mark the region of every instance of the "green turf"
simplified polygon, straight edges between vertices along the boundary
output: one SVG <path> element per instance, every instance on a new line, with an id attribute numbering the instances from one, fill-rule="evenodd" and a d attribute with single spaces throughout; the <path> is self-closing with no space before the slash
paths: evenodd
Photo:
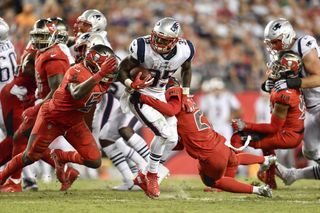
<path id="1" fill-rule="evenodd" d="M 44 184 L 40 184 L 40 191 L 34 192 L 12 193 L 10 194 L 0 193 L 0 213 L 6 212 L 10 213 L 23 212 L 29 213 L 40 212 L 52 212 L 59 213 L 66 212 L 70 213 L 75 212 L 90 212 L 94 213 L 99 212 L 191 212 L 285 212 L 320 212 L 320 182 L 316 181 L 300 181 L 293 184 L 293 186 L 286 187 L 279 183 L 279 189 L 273 192 L 273 198 L 267 198 L 244 194 L 235 194 L 223 192 L 219 192 L 207 193 L 203 192 L 203 186 L 199 179 L 166 179 L 161 186 L 161 197 L 155 201 L 148 198 L 141 192 L 120 192 L 112 191 L 111 187 L 119 182 L 108 182 L 88 180 L 79 180 L 73 185 L 72 189 L 67 192 L 58 192 L 59 184 L 55 182 L 48 185 Z"/>

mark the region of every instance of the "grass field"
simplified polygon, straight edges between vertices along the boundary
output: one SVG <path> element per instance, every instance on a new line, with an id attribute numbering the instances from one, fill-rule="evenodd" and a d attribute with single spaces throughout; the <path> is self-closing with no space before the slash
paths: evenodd
<path id="1" fill-rule="evenodd" d="M 161 186 L 161 194 L 160 198 L 156 200 L 152 200 L 146 197 L 141 191 L 137 192 L 122 192 L 112 191 L 111 187 L 120 182 L 112 181 L 106 182 L 94 180 L 79 180 L 73 185 L 72 189 L 67 192 L 58 192 L 59 184 L 56 182 L 49 184 L 40 184 L 40 190 L 37 192 L 29 192 L 6 194 L 0 194 L 0 213 L 10 213 L 25 212 L 29 213 L 40 212 L 52 212 L 59 213 L 66 212 L 70 213 L 75 212 L 90 212 L 94 213 L 99 212 L 220 212 L 291 212 L 320 212 L 320 181 L 300 181 L 293 184 L 293 186 L 287 187 L 278 181 L 279 189 L 273 192 L 273 198 L 267 198 L 244 194 L 235 194 L 223 192 L 203 192 L 203 186 L 199 179 L 193 178 L 182 179 L 170 178 L 163 182 Z M 246 180 L 247 183 L 253 180 Z"/>

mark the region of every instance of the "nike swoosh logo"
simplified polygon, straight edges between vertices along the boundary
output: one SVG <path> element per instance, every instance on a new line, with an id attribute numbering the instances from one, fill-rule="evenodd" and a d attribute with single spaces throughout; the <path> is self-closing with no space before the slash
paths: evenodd
<path id="1" fill-rule="evenodd" d="M 286 89 L 286 93 L 293 93 L 291 91 L 287 90 Z"/>
<path id="2" fill-rule="evenodd" d="M 58 54 L 51 54 L 50 57 L 54 57 Z"/>

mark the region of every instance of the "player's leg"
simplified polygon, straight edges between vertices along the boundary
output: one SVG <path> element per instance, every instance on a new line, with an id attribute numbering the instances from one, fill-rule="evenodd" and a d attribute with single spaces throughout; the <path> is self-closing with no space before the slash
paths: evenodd
<path id="1" fill-rule="evenodd" d="M 307 112 L 306 111 L 306 115 L 304 123 L 305 127 L 303 149 L 302 147 L 304 157 L 310 160 L 313 160 L 320 164 L 320 145 L 319 141 L 320 135 L 320 110 L 319 112 L 315 114 L 311 114 Z"/>
<path id="2" fill-rule="evenodd" d="M 1 152 L 0 157 L 0 164 L 1 166 L 8 162 L 11 159 L 12 155 L 12 151 L 13 147 L 12 142 L 12 137 L 6 137 L 5 139 L 0 142 L 0 148 Z"/>
<path id="3" fill-rule="evenodd" d="M 290 185 L 296 181 L 296 180 L 305 179 L 314 179 L 319 180 L 320 178 L 320 167 L 319 165 L 311 166 L 299 169 L 293 168 L 287 168 L 279 163 L 277 163 L 276 166 L 276 174 L 282 179 L 285 184 L 286 185 Z"/>

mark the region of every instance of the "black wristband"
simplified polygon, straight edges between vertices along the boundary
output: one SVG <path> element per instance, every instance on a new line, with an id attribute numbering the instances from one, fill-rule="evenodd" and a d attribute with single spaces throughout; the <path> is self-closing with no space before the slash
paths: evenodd
<path id="1" fill-rule="evenodd" d="M 302 80 L 300 79 L 302 78 L 293 78 L 289 79 L 286 79 L 288 89 L 289 88 L 296 88 L 296 89 L 301 87 Z"/>

